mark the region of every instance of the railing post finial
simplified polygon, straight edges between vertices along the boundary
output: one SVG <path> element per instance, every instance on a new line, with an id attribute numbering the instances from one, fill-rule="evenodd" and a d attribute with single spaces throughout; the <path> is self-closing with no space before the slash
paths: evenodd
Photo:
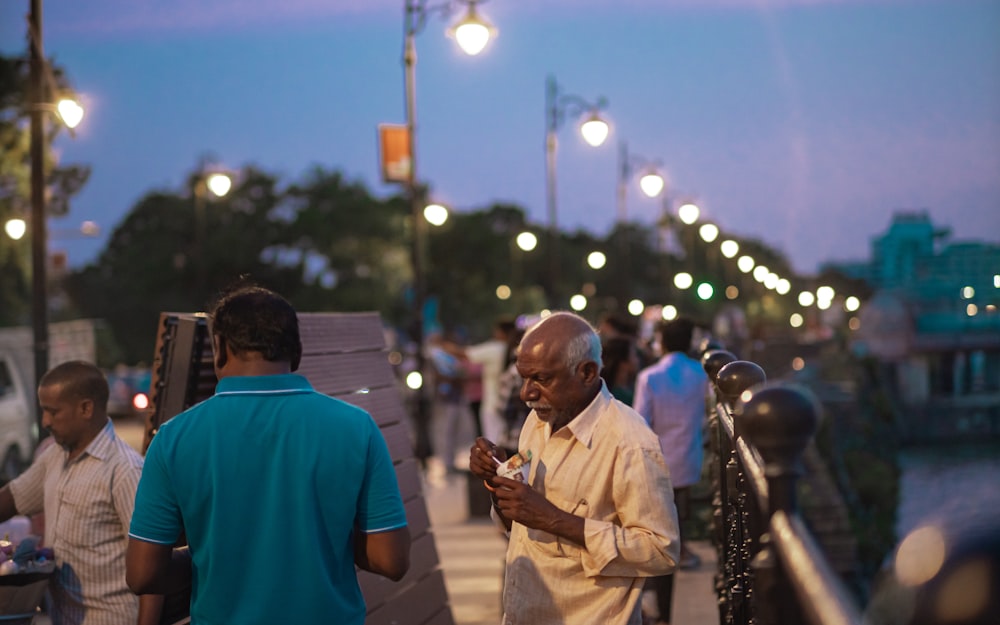
<path id="1" fill-rule="evenodd" d="M 737 360 L 727 363 L 719 369 L 716 378 L 716 384 L 726 403 L 730 408 L 734 408 L 741 395 L 745 392 L 766 382 L 766 375 L 763 369 L 755 363 L 748 361 Z M 734 424 L 740 435 L 738 420 Z"/>
<path id="2" fill-rule="evenodd" d="M 791 512 L 795 510 L 795 479 L 802 474 L 802 457 L 817 428 L 820 416 L 820 408 L 812 393 L 801 387 L 783 384 L 772 384 L 750 391 L 749 396 L 744 396 L 736 407 L 734 421 L 740 424 L 741 433 L 759 452 L 764 462 L 764 472 L 768 482 L 771 514 L 778 510 Z"/>
<path id="3" fill-rule="evenodd" d="M 723 349 L 714 349 L 704 352 L 701 358 L 701 364 L 707 375 L 711 384 L 714 386 L 717 381 L 717 377 L 720 370 L 725 365 L 737 360 L 736 356 L 730 352 Z"/>

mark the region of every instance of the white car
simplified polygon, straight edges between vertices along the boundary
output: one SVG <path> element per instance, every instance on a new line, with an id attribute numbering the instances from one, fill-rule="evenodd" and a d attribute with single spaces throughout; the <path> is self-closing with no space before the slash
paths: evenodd
<path id="1" fill-rule="evenodd" d="M 0 483 L 5 483 L 18 475 L 30 464 L 38 437 L 38 425 L 34 417 L 34 394 L 28 394 L 26 389 L 31 388 L 26 382 L 12 357 L 7 353 L 0 351 Z"/>

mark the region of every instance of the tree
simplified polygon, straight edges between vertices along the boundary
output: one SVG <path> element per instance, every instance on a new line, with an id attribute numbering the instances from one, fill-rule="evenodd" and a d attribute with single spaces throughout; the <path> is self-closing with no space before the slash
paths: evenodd
<path id="1" fill-rule="evenodd" d="M 517 249 L 514 240 L 521 231 L 534 229 L 527 222 L 522 208 L 505 204 L 495 204 L 485 209 L 471 212 L 453 213 L 445 224 L 428 232 L 427 259 L 427 295 L 439 301 L 440 321 L 446 328 L 463 329 L 473 340 L 484 340 L 490 336 L 490 330 L 497 317 L 537 311 L 541 306 L 541 292 L 537 285 L 544 259 L 540 259 L 538 249 L 528 255 Z M 498 299 L 497 290 L 500 285 L 507 285 L 515 297 L 505 300 Z"/>
<path id="2" fill-rule="evenodd" d="M 107 319 L 127 361 L 148 360 L 154 351 L 158 316 L 163 311 L 191 312 L 205 310 L 219 291 L 243 276 L 283 293 L 302 311 L 346 311 L 379 310 L 391 320 L 402 311 L 402 286 L 408 282 L 408 256 L 400 242 L 404 208 L 398 198 L 382 202 L 372 198 L 361 184 L 344 182 L 342 175 L 315 168 L 304 181 L 282 189 L 277 177 L 249 166 L 237 175 L 238 183 L 228 196 L 202 204 L 205 238 L 198 245 L 196 233 L 196 201 L 192 191 L 200 173 L 192 174 L 186 190 L 151 192 L 138 202 L 112 234 L 107 246 L 96 261 L 67 277 L 67 289 L 83 315 Z"/>
<path id="3" fill-rule="evenodd" d="M 30 190 L 30 135 L 28 121 L 28 64 L 25 59 L 0 55 L 0 229 L 11 218 L 21 218 L 29 222 Z M 30 254 L 28 249 L 30 237 L 15 241 L 0 233 L 0 315 L 0 325 L 25 324 L 30 320 Z M 80 165 L 57 166 L 55 152 L 49 148 L 46 152 L 46 212 L 48 216 L 58 217 L 67 214 L 70 200 L 85 184 L 90 172 L 89 167 Z M 62 69 L 49 63 L 58 89 L 66 89 L 67 81 Z M 46 145 L 51 145 L 62 129 L 61 123 L 47 124 Z"/>
<path id="4" fill-rule="evenodd" d="M 66 277 L 66 288 L 84 316 L 107 319 L 127 361 L 134 362 L 150 359 L 153 353 L 159 313 L 166 311 L 191 312 L 205 310 L 214 293 L 245 273 L 267 286 L 282 290 L 296 282 L 297 269 L 266 261 L 263 252 L 272 242 L 281 240 L 285 224 L 267 218 L 277 202 L 275 178 L 253 169 L 243 171 L 243 180 L 226 199 L 204 206 L 206 239 L 200 248 L 195 245 L 195 200 L 190 193 L 151 192 L 141 199 L 110 236 L 108 243 L 96 261 Z M 204 263 L 208 278 L 203 285 L 199 279 L 199 263 Z"/>
<path id="5" fill-rule="evenodd" d="M 409 249 L 405 243 L 409 221 L 407 203 L 400 197 L 392 197 L 384 201 L 373 198 L 362 183 L 346 181 L 342 174 L 316 167 L 306 174 L 304 181 L 288 187 L 282 212 L 289 223 L 289 239 L 274 250 L 280 256 L 300 259 L 306 287 L 300 294 L 297 304 L 300 309 L 348 311 L 380 310 L 387 321 L 397 323 L 405 318 L 404 290 L 412 283 Z"/>

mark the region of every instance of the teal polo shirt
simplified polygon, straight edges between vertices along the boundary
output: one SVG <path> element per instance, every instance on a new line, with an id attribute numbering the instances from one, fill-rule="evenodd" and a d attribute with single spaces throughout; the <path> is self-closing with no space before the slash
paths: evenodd
<path id="1" fill-rule="evenodd" d="M 185 533 L 192 552 L 193 576 L 191 613 L 193 625 L 241 625 L 297 622 L 363 624 L 366 610 L 354 567 L 353 531 L 373 533 L 405 527 L 406 518 L 387 444 L 370 415 L 361 409 L 313 390 L 304 376 L 284 375 L 222 378 L 214 395 L 162 425 L 147 451 L 129 534 L 133 539 L 172 545 Z"/>

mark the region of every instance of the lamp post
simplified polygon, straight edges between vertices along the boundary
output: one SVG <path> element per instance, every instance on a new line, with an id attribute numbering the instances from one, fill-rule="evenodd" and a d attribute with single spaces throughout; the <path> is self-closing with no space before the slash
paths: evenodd
<path id="1" fill-rule="evenodd" d="M 192 192 L 195 216 L 195 238 L 197 282 L 200 296 L 206 292 L 207 285 L 206 238 L 206 226 L 205 203 L 210 198 L 221 198 L 227 195 L 232 188 L 233 180 L 230 174 L 218 171 L 203 171 L 196 175 Z"/>
<path id="2" fill-rule="evenodd" d="M 426 24 L 427 18 L 432 11 L 440 11 L 446 15 L 451 11 L 452 2 L 429 6 L 427 0 L 405 0 L 403 65 L 408 164 L 404 183 L 406 197 L 410 208 L 412 223 L 411 260 L 413 275 L 413 323 L 411 331 L 412 339 L 416 345 L 415 364 L 417 371 L 423 374 L 425 361 L 423 350 L 424 302 L 425 294 L 423 258 L 424 254 L 424 223 L 421 193 L 418 188 L 416 138 L 416 77 L 415 73 L 417 58 L 415 44 L 416 36 Z M 466 16 L 452 28 L 451 32 L 465 53 L 473 56 L 479 54 L 485 47 L 493 33 L 493 28 L 476 13 L 477 0 L 454 0 L 467 6 Z M 429 434 L 425 429 L 429 427 L 429 400 L 423 382 L 417 390 L 415 413 L 417 429 L 417 455 L 423 460 L 429 450 Z"/>
<path id="3" fill-rule="evenodd" d="M 55 80 L 44 56 L 43 33 L 42 0 L 31 0 L 28 18 L 29 72 L 29 113 L 30 191 L 31 205 L 30 216 L 32 283 L 31 310 L 33 334 L 33 349 L 36 387 L 49 367 L 47 276 L 46 272 L 47 250 L 45 179 L 45 113 L 54 111 L 71 130 L 82 120 L 83 109 L 77 102 L 63 101 L 56 107 L 50 101 L 51 92 L 55 90 Z M 41 411 L 38 410 L 38 425 L 41 433 Z"/>
<path id="4" fill-rule="evenodd" d="M 560 88 L 554 76 L 550 75 L 546 79 L 545 104 L 546 134 L 545 146 L 546 158 L 546 198 L 548 218 L 549 258 L 549 283 L 547 288 L 550 306 L 554 304 L 556 287 L 558 280 L 558 240 L 556 176 L 557 132 L 567 116 L 578 117 L 588 113 L 579 130 L 589 145 L 596 147 L 603 144 L 609 133 L 609 125 L 599 114 L 607 105 L 607 100 L 601 96 L 593 104 L 579 96 L 561 93 Z"/>
<path id="5" fill-rule="evenodd" d="M 655 198 L 662 192 L 665 186 L 665 179 L 659 172 L 661 165 L 659 161 L 651 161 L 643 157 L 629 152 L 627 144 L 624 140 L 619 143 L 617 198 L 617 216 L 620 223 L 624 223 L 627 218 L 627 188 L 629 179 L 640 169 L 644 170 L 640 180 L 640 188 L 647 197 Z"/>
<path id="6" fill-rule="evenodd" d="M 640 180 L 640 188 L 647 197 L 654 198 L 663 191 L 665 184 L 664 177 L 658 172 L 661 166 L 659 161 L 652 161 L 641 156 L 630 153 L 626 142 L 622 139 L 619 143 L 617 192 L 617 219 L 621 228 L 618 234 L 619 244 L 617 264 L 618 270 L 617 288 L 615 294 L 619 305 L 625 303 L 629 296 L 631 271 L 629 231 L 625 226 L 627 219 L 627 192 L 628 182 L 637 171 L 644 170 Z"/>
<path id="7" fill-rule="evenodd" d="M 30 79 L 31 102 L 30 121 L 30 166 L 32 281 L 32 320 L 34 349 L 35 383 L 36 389 L 47 370 L 49 357 L 46 262 L 47 249 L 46 238 L 45 194 L 44 163 L 45 157 L 43 108 L 47 99 L 44 92 L 44 55 L 42 33 L 42 0 L 31 0 L 29 17 Z M 40 409 L 37 415 L 40 433 L 42 430 L 42 415 Z"/>

